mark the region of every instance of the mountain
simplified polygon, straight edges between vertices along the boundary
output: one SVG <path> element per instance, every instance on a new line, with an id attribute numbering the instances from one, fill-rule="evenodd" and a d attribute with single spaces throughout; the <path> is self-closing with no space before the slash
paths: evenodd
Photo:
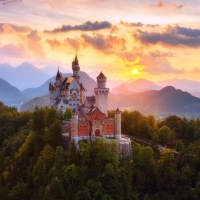
<path id="1" fill-rule="evenodd" d="M 34 110 L 36 106 L 40 107 L 44 107 L 43 108 L 47 106 L 49 107 L 51 106 L 50 103 L 50 97 L 49 95 L 45 95 L 45 96 L 36 97 L 26 102 L 21 105 L 20 110 L 21 112 L 29 110 L 30 111 L 34 111 Z"/>
<path id="2" fill-rule="evenodd" d="M 0 78 L 2 78 L 11 84 L 15 86 L 21 90 L 23 90 L 30 87 L 37 87 L 43 83 L 45 79 L 46 80 L 51 77 L 33 65 L 27 62 L 25 62 L 23 63 L 17 67 L 11 67 L 9 64 L 5 63 L 0 65 Z"/>
<path id="3" fill-rule="evenodd" d="M 125 83 L 123 83 L 113 89 L 111 91 L 112 94 L 124 94 L 129 95 L 134 93 L 132 92 L 127 88 L 127 84 Z"/>
<path id="4" fill-rule="evenodd" d="M 6 81 L 1 78 L 0 79 L 0 101 L 2 101 L 5 105 L 12 106 L 17 106 L 19 108 L 23 102 L 27 101 L 29 98 L 28 96 L 24 94 L 17 88 L 11 85 Z"/>
<path id="5" fill-rule="evenodd" d="M 51 76 L 54 76 L 57 72 L 57 68 L 55 66 L 57 65 L 51 65 L 41 68 L 39 68 L 40 70 L 47 74 Z M 63 67 L 59 65 L 59 69 L 61 72 L 70 73 L 72 71 L 70 67 L 70 69 L 66 68 Z"/>
<path id="6" fill-rule="evenodd" d="M 108 108 L 113 109 L 120 108 L 121 110 L 125 109 L 132 110 L 138 110 L 142 113 L 146 115 L 152 114 L 157 117 L 173 115 L 179 115 L 184 116 L 190 118 L 195 118 L 200 117 L 200 98 L 195 97 L 188 93 L 189 92 L 184 92 L 171 86 L 168 86 L 158 91 L 154 90 L 129 95 L 119 94 L 109 94 L 108 103 Z M 41 107 L 49 106 L 49 96 L 40 97 L 27 102 L 21 106 L 21 111 L 27 110 L 33 110 L 37 104 L 40 108 Z"/>
<path id="7" fill-rule="evenodd" d="M 49 83 L 51 82 L 55 82 L 55 76 L 49 79 L 39 87 L 35 88 L 29 88 L 24 90 L 23 93 L 28 95 L 32 97 L 32 98 L 41 96 L 49 94 Z M 84 72 L 80 72 L 81 80 L 83 84 L 83 85 L 87 91 L 86 94 L 87 96 L 95 94 L 94 93 L 94 86 L 95 86 L 98 84 Z M 63 76 L 70 77 L 73 75 L 70 73 L 67 74 L 63 74 Z"/>
<path id="8" fill-rule="evenodd" d="M 125 83 L 120 84 L 120 85 L 112 90 L 111 91 L 112 94 L 127 94 L 136 93 L 152 90 L 160 90 L 162 87 L 154 83 L 154 82 L 143 79 L 136 79 L 138 80 L 129 81 Z"/>
<path id="9" fill-rule="evenodd" d="M 122 109 L 138 110 L 145 114 L 154 114 L 155 116 L 166 115 L 178 114 L 186 116 L 189 114 L 190 116 L 192 115 L 196 117 L 200 117 L 200 98 L 195 97 L 188 93 L 189 92 L 184 92 L 171 86 L 168 86 L 158 91 L 153 90 L 135 94 L 129 95 L 110 95 L 109 98 L 109 108 L 111 109 L 118 107 Z"/>
<path id="10" fill-rule="evenodd" d="M 163 87 L 170 86 L 172 86 L 178 89 L 180 89 L 184 91 L 186 91 L 190 93 L 195 96 L 200 97 L 200 82 L 184 79 L 181 79 L 173 78 L 174 79 L 169 79 L 161 81 L 154 82 L 157 84 Z"/>

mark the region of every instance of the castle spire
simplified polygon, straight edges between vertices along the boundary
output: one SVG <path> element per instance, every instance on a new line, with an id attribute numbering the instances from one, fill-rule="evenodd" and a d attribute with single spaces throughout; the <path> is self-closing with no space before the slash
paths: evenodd
<path id="1" fill-rule="evenodd" d="M 79 65 L 77 55 L 77 51 L 75 57 L 73 64 L 75 65 Z"/>
<path id="2" fill-rule="evenodd" d="M 80 77 L 79 73 L 80 69 L 78 60 L 77 56 L 77 52 L 76 51 L 75 57 L 72 63 L 73 77 L 78 80 L 80 79 Z"/>
<path id="3" fill-rule="evenodd" d="M 57 73 L 56 78 L 61 78 L 60 71 L 59 70 L 59 66 L 58 69 Z"/>

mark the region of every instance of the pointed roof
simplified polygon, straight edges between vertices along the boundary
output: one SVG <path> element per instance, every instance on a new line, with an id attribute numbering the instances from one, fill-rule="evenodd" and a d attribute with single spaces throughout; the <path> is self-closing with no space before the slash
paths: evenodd
<path id="1" fill-rule="evenodd" d="M 97 78 L 107 78 L 101 71 L 98 77 L 97 75 Z"/>
<path id="2" fill-rule="evenodd" d="M 116 113 L 121 113 L 121 111 L 117 108 L 115 112 Z"/>
<path id="3" fill-rule="evenodd" d="M 57 73 L 56 78 L 61 78 L 61 75 L 59 71 L 59 66 L 58 69 Z"/>
<path id="4" fill-rule="evenodd" d="M 80 86 L 81 90 L 85 90 L 86 91 L 81 82 Z"/>
<path id="5" fill-rule="evenodd" d="M 77 51 L 75 57 L 75 58 L 72 63 L 74 65 L 79 65 L 78 59 L 77 56 Z"/>

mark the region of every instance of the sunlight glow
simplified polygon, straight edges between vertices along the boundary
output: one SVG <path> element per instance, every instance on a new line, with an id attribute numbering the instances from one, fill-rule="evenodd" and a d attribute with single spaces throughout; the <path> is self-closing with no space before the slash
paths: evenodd
<path id="1" fill-rule="evenodd" d="M 139 74 L 139 71 L 135 68 L 134 70 L 133 68 L 132 74 Z"/>

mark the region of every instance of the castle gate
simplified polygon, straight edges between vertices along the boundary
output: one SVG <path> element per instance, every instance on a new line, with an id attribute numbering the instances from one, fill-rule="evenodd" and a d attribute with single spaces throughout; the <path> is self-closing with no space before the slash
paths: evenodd
<path id="1" fill-rule="evenodd" d="M 95 131 L 95 136 L 100 136 L 100 131 L 101 130 L 97 129 Z"/>

